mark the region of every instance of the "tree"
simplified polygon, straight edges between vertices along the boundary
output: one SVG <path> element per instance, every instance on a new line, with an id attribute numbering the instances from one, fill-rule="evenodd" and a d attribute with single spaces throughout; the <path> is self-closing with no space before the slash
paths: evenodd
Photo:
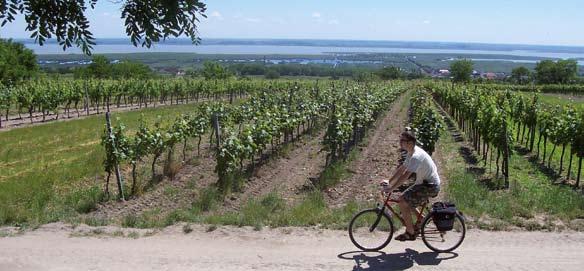
<path id="1" fill-rule="evenodd" d="M 404 77 L 405 76 L 403 72 L 402 72 L 400 68 L 392 66 L 388 67 L 384 67 L 377 73 L 380 78 L 384 80 L 391 80 L 400 79 Z"/>
<path id="2" fill-rule="evenodd" d="M 523 66 L 521 66 L 516 68 L 515 68 L 512 70 L 511 77 L 513 80 L 519 84 L 523 84 L 527 82 L 529 78 L 530 74 L 530 73 L 529 69 Z"/>
<path id="3" fill-rule="evenodd" d="M 280 77 L 280 73 L 277 70 L 273 69 L 268 69 L 265 74 L 265 78 L 268 79 L 278 79 Z"/>
<path id="4" fill-rule="evenodd" d="M 577 62 L 574 60 L 560 60 L 556 62 L 549 60 L 545 60 L 538 62 L 535 69 L 537 82 L 541 84 L 563 84 L 568 83 L 572 81 L 576 78 L 578 69 L 577 66 Z"/>
<path id="5" fill-rule="evenodd" d="M 230 77 L 230 72 L 222 66 L 216 62 L 208 61 L 203 64 L 203 68 L 202 73 L 203 77 L 208 80 L 211 79 L 225 79 Z"/>
<path id="6" fill-rule="evenodd" d="M 108 78 L 111 76 L 111 72 L 112 70 L 110 62 L 105 56 L 101 55 L 97 55 L 93 57 L 92 62 L 87 68 L 89 77 L 93 77 L 103 79 Z"/>
<path id="7" fill-rule="evenodd" d="M 112 78 L 118 79 L 125 78 L 125 79 L 132 78 L 146 79 L 153 76 L 153 72 L 148 65 L 138 62 L 127 60 L 111 65 L 111 74 Z"/>
<path id="8" fill-rule="evenodd" d="M 546 84 L 553 83 L 555 80 L 555 62 L 551 60 L 544 60 L 537 63 L 535 69 L 535 74 L 537 82 L 540 83 Z"/>
<path id="9" fill-rule="evenodd" d="M 102 55 L 97 55 L 92 58 L 92 63 L 86 67 L 75 68 L 73 71 L 75 78 L 97 78 L 104 79 L 108 78 L 117 79 L 127 79 L 132 78 L 145 79 L 153 77 L 153 72 L 148 65 L 138 62 L 125 60 L 118 63 L 112 64 L 108 58 Z"/>
<path id="10" fill-rule="evenodd" d="M 22 80 L 30 78 L 37 73 L 39 69 L 35 55 L 32 50 L 25 48 L 24 44 L 13 42 L 10 40 L 0 40 L 0 83 L 7 85 L 7 86 L 15 84 Z"/>
<path id="11" fill-rule="evenodd" d="M 426 76 L 422 73 L 422 70 L 413 69 L 407 74 L 407 79 L 409 80 L 422 79 Z"/>
<path id="12" fill-rule="evenodd" d="M 472 61 L 467 59 L 462 59 L 464 60 L 458 60 L 451 63 L 450 68 L 451 75 L 453 76 L 453 81 L 456 82 L 468 82 L 471 80 L 471 76 L 473 69 L 473 63 Z"/>
<path id="13" fill-rule="evenodd" d="M 41 1 L 19 0 L 0 0 L 0 18 L 2 26 L 13 21 L 19 14 L 24 15 L 27 24 L 26 31 L 31 31 L 31 37 L 42 46 L 50 38 L 55 37 L 64 50 L 74 44 L 82 49 L 84 53 L 91 54 L 92 45 L 95 45 L 95 39 L 89 29 L 90 23 L 86 15 L 88 8 L 93 10 L 99 0 L 45 0 Z M 200 0 L 178 0 L 174 1 L 162 0 L 128 0 L 116 2 L 122 3 L 120 19 L 124 19 L 126 32 L 134 46 L 141 45 L 149 48 L 152 44 L 171 37 L 177 37 L 184 34 L 195 43 L 199 42 L 197 27 L 201 17 L 205 17 L 206 5 Z"/>
<path id="14" fill-rule="evenodd" d="M 373 73 L 366 71 L 362 71 L 361 70 L 354 72 L 352 76 L 353 80 L 354 80 L 358 82 L 368 82 L 373 81 L 377 78 Z"/>
<path id="15" fill-rule="evenodd" d="M 569 83 L 575 79 L 577 77 L 578 67 L 577 61 L 569 59 L 570 60 L 558 60 L 556 63 L 555 68 L 557 83 L 564 84 Z"/>

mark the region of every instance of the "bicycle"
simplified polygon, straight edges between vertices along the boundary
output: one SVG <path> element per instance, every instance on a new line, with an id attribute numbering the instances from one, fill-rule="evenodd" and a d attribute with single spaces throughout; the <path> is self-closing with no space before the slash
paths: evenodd
<path id="1" fill-rule="evenodd" d="M 399 202 L 391 197 L 392 193 L 381 192 L 381 199 L 383 199 L 383 194 L 387 194 L 382 206 L 379 202 L 376 208 L 362 210 L 353 217 L 349 225 L 349 235 L 350 239 L 355 246 L 365 251 L 377 251 L 382 249 L 388 245 L 392 239 L 394 231 L 394 226 L 392 216 L 397 217 L 404 226 L 404 218 L 391 207 Z M 432 219 L 434 213 L 428 207 L 428 200 L 418 209 L 414 207 L 413 211 L 416 215 L 414 227 L 416 230 L 416 236 L 420 235 L 425 245 L 434 252 L 450 252 L 459 247 L 465 238 L 466 230 L 464 218 L 460 212 L 456 212 L 452 230 L 448 231 L 439 231 Z M 382 244 L 368 244 L 368 242 L 374 242 L 381 240 Z"/>

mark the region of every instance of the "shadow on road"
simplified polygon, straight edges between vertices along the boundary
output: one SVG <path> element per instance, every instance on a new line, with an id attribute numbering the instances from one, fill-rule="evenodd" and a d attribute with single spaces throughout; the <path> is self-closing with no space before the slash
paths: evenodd
<path id="1" fill-rule="evenodd" d="M 405 252 L 400 253 L 388 254 L 381 252 L 374 252 L 356 251 L 346 252 L 338 255 L 339 259 L 350 260 L 355 260 L 355 265 L 352 271 L 359 271 L 394 270 L 405 270 L 413 267 L 415 262 L 419 266 L 432 265 L 438 265 L 444 260 L 449 260 L 458 257 L 458 253 L 445 253 L 427 252 L 419 253 L 418 251 L 411 249 L 406 249 Z"/>

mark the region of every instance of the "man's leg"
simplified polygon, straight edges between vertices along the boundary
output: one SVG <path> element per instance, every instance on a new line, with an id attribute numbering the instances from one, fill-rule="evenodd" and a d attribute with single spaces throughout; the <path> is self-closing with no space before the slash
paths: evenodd
<path id="1" fill-rule="evenodd" d="M 406 231 L 410 234 L 414 234 L 414 229 L 412 217 L 411 208 L 409 205 L 402 196 L 400 199 L 399 203 L 398 203 L 405 223 L 406 229 Z"/>

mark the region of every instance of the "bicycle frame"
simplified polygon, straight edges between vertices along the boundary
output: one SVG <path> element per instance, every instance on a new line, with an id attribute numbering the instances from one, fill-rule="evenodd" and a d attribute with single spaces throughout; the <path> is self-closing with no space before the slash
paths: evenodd
<path id="1" fill-rule="evenodd" d="M 392 193 L 390 191 L 384 201 L 383 206 L 380 210 L 380 214 L 386 209 L 384 208 L 388 208 L 393 215 L 394 216 L 398 218 L 402 224 L 402 225 L 406 225 L 403 217 L 392 208 L 392 205 L 396 205 L 399 201 L 390 198 Z M 420 225 L 423 221 L 424 216 L 423 215 L 424 211 L 427 207 L 428 203 L 428 201 L 427 201 L 421 205 L 418 211 L 418 208 L 412 208 L 413 210 L 416 214 L 416 222 L 414 223 L 414 227 L 415 229 L 419 229 L 421 225 Z M 381 192 L 381 198 L 383 198 L 383 192 Z"/>

